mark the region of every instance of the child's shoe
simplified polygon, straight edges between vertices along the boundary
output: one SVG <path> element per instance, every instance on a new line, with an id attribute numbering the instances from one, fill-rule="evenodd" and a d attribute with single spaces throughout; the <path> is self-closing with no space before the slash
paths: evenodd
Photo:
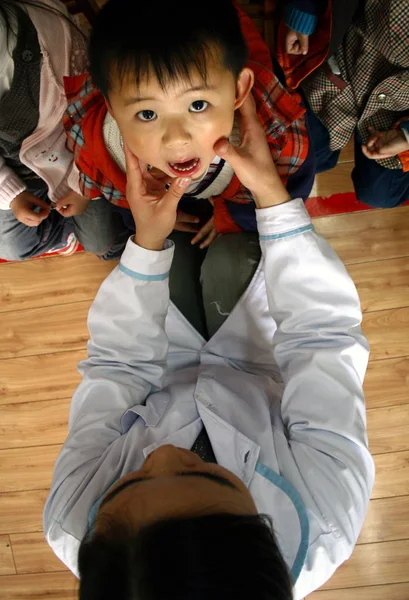
<path id="1" fill-rule="evenodd" d="M 70 233 L 65 241 L 57 245 L 56 247 L 52 248 L 43 254 L 43 256 L 57 255 L 61 255 L 68 256 L 76 252 L 80 245 L 74 233 Z"/>

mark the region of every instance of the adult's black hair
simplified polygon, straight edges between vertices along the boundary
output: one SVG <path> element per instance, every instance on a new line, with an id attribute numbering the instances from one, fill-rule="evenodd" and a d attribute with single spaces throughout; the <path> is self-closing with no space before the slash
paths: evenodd
<path id="1" fill-rule="evenodd" d="M 154 74 L 163 88 L 170 82 L 180 78 L 188 79 L 194 70 L 199 72 L 205 81 L 208 58 L 216 53 L 220 56 L 225 67 L 237 77 L 247 60 L 247 47 L 241 31 L 238 14 L 231 0 L 207 0 L 197 3 L 187 0 L 159 0 L 151 2 L 147 0 L 109 0 L 97 17 L 91 35 L 89 49 L 90 70 L 95 84 L 107 98 L 114 79 L 122 83 L 124 76 L 132 76 L 137 86 L 144 77 Z"/>
<path id="2" fill-rule="evenodd" d="M 79 565 L 80 581 L 79 600 L 292 600 L 292 586 L 288 570 L 277 546 L 269 519 L 261 515 L 241 516 L 224 514 L 189 518 L 177 518 L 156 522 L 145 527 L 136 533 L 115 522 L 108 524 L 105 532 L 87 536 L 81 545 L 79 553 Z"/>

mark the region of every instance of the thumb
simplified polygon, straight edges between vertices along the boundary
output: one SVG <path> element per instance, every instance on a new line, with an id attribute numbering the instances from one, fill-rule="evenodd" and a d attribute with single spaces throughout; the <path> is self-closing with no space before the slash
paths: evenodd
<path id="1" fill-rule="evenodd" d="M 239 159 L 239 156 L 236 150 L 229 141 L 225 138 L 224 138 L 217 141 L 214 145 L 214 150 L 216 154 L 227 161 L 234 169 L 236 164 Z"/>
<path id="2" fill-rule="evenodd" d="M 176 211 L 178 203 L 188 187 L 191 182 L 191 178 L 176 178 L 171 184 L 165 195 L 163 196 L 162 201 L 172 206 L 173 205 Z"/>
<path id="3" fill-rule="evenodd" d="M 305 55 L 308 53 L 309 43 L 309 36 L 305 34 L 300 34 L 299 37 L 299 39 L 301 54 Z"/>
<path id="4" fill-rule="evenodd" d="M 68 201 L 67 203 L 67 198 L 65 196 L 64 198 L 60 198 L 56 203 L 56 209 L 59 210 L 65 208 L 69 203 Z"/>

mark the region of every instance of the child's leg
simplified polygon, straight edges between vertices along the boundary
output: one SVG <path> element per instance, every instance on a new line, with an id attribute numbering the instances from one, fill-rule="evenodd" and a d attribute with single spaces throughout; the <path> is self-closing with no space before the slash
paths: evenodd
<path id="1" fill-rule="evenodd" d="M 128 239 L 131 233 L 125 225 L 123 220 L 120 214 L 113 211 L 111 203 L 103 198 L 90 201 L 86 210 L 81 214 L 73 217 L 74 227 L 75 233 L 79 241 L 86 251 L 97 255 L 101 258 L 106 260 L 113 259 L 119 259 L 124 249 Z"/>
<path id="2" fill-rule="evenodd" d="M 206 258 L 202 266 L 201 277 L 203 301 L 209 337 L 212 337 L 224 322 L 248 286 L 258 266 L 261 256 L 261 251 L 257 233 L 236 233 L 219 236 L 209 248 Z"/>
<path id="3" fill-rule="evenodd" d="M 51 211 L 49 216 L 37 227 L 29 227 L 17 220 L 11 210 L 0 210 L 0 257 L 7 260 L 21 260 L 40 255 L 48 251 L 59 247 L 63 247 L 68 238 L 69 234 L 73 232 L 73 224 L 71 219 L 65 219 L 55 210 Z"/>
<path id="4" fill-rule="evenodd" d="M 352 172 L 352 178 L 354 185 L 356 194 L 359 200 L 367 205 L 379 208 L 387 208 L 394 207 L 409 199 L 409 172 L 404 172 L 400 169 L 388 169 L 381 166 L 374 160 L 368 159 L 363 153 L 361 147 L 362 141 L 357 133 L 355 140 L 355 166 Z"/>
<path id="5" fill-rule="evenodd" d="M 197 246 L 191 246 L 192 234 L 182 232 L 178 231 L 174 231 L 169 237 L 175 243 L 175 251 L 172 265 L 169 276 L 170 297 L 172 301 L 180 311 L 196 330 L 207 340 L 206 320 L 203 307 L 202 292 L 200 284 L 200 271 L 202 263 L 206 255 L 206 251 L 202 250 Z"/>
<path id="6" fill-rule="evenodd" d="M 335 167 L 339 159 L 340 151 L 332 151 L 329 146 L 330 142 L 329 132 L 323 123 L 318 118 L 311 109 L 307 108 L 308 129 L 310 137 L 310 142 L 314 148 L 316 164 L 315 169 L 316 174 L 326 171 Z"/>

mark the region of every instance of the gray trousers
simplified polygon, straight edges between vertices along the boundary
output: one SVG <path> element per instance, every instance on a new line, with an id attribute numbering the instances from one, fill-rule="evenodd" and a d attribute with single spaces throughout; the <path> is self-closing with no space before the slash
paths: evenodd
<path id="1" fill-rule="evenodd" d="M 175 254 L 169 278 L 171 300 L 199 333 L 206 339 L 211 338 L 224 322 L 248 286 L 262 257 L 257 233 L 233 233 L 219 236 L 207 250 L 202 250 L 197 246 L 192 246 L 190 242 L 192 238 L 191 234 L 174 231 L 170 237 L 175 242 Z"/>
<path id="2" fill-rule="evenodd" d="M 93 253 L 104 259 L 112 259 L 119 258 L 130 232 L 124 226 L 122 220 L 119 215 L 113 213 L 110 203 L 103 199 L 91 200 L 86 210 L 81 214 L 74 217 L 65 218 L 53 209 L 47 218 L 37 227 L 29 227 L 18 221 L 11 210 L 0 210 L 0 258 L 8 260 L 21 260 L 40 255 L 52 249 L 58 249 L 64 247 L 69 234 L 74 233 L 81 244 L 87 252 Z M 46 200 L 43 194 L 35 193 L 39 197 Z"/>

